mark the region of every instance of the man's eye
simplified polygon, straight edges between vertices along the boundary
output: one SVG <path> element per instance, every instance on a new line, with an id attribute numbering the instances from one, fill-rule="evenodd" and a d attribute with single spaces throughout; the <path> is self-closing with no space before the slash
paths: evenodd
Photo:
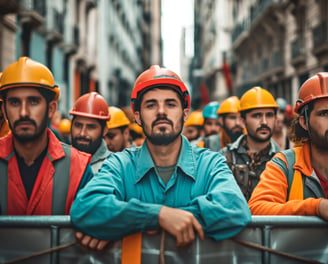
<path id="1" fill-rule="evenodd" d="M 8 99 L 8 103 L 13 106 L 15 106 L 19 105 L 19 100 L 14 99 L 10 99 L 9 101 Z"/>
<path id="2" fill-rule="evenodd" d="M 30 98 L 30 103 L 31 105 L 35 105 L 39 104 L 40 100 L 39 98 L 32 98 L 31 100 Z"/>
<path id="3" fill-rule="evenodd" d="M 147 104 L 146 107 L 148 108 L 152 108 L 156 105 L 154 104 Z"/>

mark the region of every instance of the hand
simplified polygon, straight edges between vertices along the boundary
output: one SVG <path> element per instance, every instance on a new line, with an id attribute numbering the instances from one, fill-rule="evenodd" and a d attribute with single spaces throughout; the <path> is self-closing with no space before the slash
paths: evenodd
<path id="1" fill-rule="evenodd" d="M 194 230 L 196 230 L 199 236 L 203 241 L 204 237 L 204 233 L 203 229 L 201 225 L 192 213 L 184 210 L 163 206 L 159 213 L 159 225 L 165 230 L 171 234 L 176 237 L 177 246 L 183 246 L 195 240 L 195 234 Z"/>
<path id="2" fill-rule="evenodd" d="M 87 248 L 94 250 L 98 250 L 98 251 L 102 250 L 108 245 L 110 241 L 106 240 L 101 240 L 87 235 L 80 232 L 76 232 L 75 235 L 76 238 L 81 245 Z"/>
<path id="3" fill-rule="evenodd" d="M 328 221 L 328 199 L 322 199 L 319 204 L 319 216 L 325 220 Z"/>

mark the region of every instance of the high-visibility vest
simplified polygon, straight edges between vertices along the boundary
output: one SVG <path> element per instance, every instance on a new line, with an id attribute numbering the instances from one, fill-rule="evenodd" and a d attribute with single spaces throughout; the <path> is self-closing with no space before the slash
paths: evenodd
<path id="1" fill-rule="evenodd" d="M 293 148 L 280 152 L 285 156 L 287 163 L 278 157 L 271 158 L 273 159 L 270 161 L 277 165 L 283 171 L 286 176 L 288 185 L 287 196 L 286 201 L 293 200 L 302 200 L 308 197 L 308 195 L 304 187 L 307 176 L 303 175 L 301 171 L 297 169 L 294 169 L 294 166 L 296 158 L 296 154 Z M 325 197 L 323 190 L 319 182 L 317 185 L 312 184 L 312 187 L 316 187 L 315 190 L 316 198 Z"/>
<path id="2" fill-rule="evenodd" d="M 66 203 L 70 187 L 70 183 L 71 163 L 71 146 L 64 143 L 60 145 L 62 145 L 65 155 L 66 156 L 62 158 L 53 162 L 53 164 L 55 171 L 53 175 L 52 191 L 51 212 L 52 215 L 65 215 Z M 0 215 L 7 215 L 8 205 L 8 175 L 7 171 L 8 169 L 8 165 L 7 160 L 0 159 L 0 177 Z M 8 158 L 8 159 L 14 155 L 14 151 Z M 80 167 L 83 164 L 75 164 Z M 81 168 L 84 172 L 85 168 Z"/>

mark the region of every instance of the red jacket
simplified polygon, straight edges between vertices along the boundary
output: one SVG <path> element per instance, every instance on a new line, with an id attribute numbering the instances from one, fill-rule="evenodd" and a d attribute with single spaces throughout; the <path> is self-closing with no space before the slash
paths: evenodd
<path id="1" fill-rule="evenodd" d="M 26 195 L 25 188 L 22 181 L 15 153 L 13 147 L 13 136 L 12 134 L 0 139 L 0 161 L 7 160 L 7 173 L 7 215 L 52 215 L 53 176 L 55 171 L 53 162 L 64 157 L 65 159 L 70 157 L 66 156 L 61 143 L 52 132 L 48 128 L 48 148 L 47 153 L 42 163 L 34 185 L 30 199 L 29 201 Z M 83 175 L 90 160 L 90 155 L 71 148 L 70 167 L 69 181 L 67 195 L 66 199 L 65 214 L 68 215 Z"/>

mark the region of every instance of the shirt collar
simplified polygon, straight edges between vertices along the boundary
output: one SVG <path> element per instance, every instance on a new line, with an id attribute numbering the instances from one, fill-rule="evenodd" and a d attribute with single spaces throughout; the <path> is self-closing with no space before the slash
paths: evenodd
<path id="1" fill-rule="evenodd" d="M 90 163 L 92 164 L 106 157 L 111 153 L 108 149 L 106 143 L 104 139 L 103 138 L 100 145 L 94 154 L 91 158 L 91 162 Z"/>
<path id="2" fill-rule="evenodd" d="M 192 146 L 184 136 L 180 136 L 182 137 L 182 143 L 180 152 L 177 163 L 177 167 L 186 175 L 195 180 L 195 163 L 192 148 Z M 155 165 L 153 161 L 145 140 L 141 148 L 137 162 L 136 175 L 136 183 L 142 180 L 142 178 L 146 176 L 149 171 L 155 169 Z"/>
<path id="3" fill-rule="evenodd" d="M 236 150 L 240 153 L 246 153 L 247 151 L 244 146 L 241 145 L 243 141 L 246 136 L 247 135 L 241 135 L 237 140 L 230 144 L 230 148 L 231 150 L 235 149 Z M 276 144 L 271 138 L 270 140 L 270 149 L 268 153 L 268 155 L 273 155 L 281 150 L 279 148 Z"/>

